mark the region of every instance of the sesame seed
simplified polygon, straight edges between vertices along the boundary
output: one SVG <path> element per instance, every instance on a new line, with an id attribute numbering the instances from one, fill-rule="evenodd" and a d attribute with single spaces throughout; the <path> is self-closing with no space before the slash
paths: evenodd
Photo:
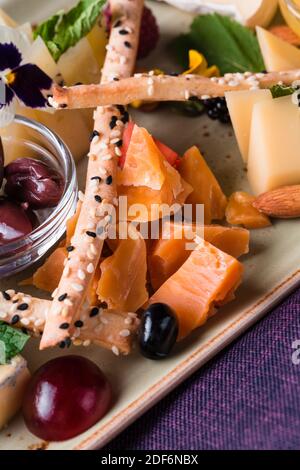
<path id="1" fill-rule="evenodd" d="M 108 309 L 108 305 L 107 302 L 103 301 L 100 303 L 100 308 L 103 309 Z"/>
<path id="2" fill-rule="evenodd" d="M 120 157 L 121 155 L 122 157 L 122 153 L 119 147 L 116 146 L 115 149 L 115 154 Z"/>
<path id="3" fill-rule="evenodd" d="M 114 23 L 113 28 L 117 28 L 121 26 L 122 24 L 121 20 L 118 20 Z"/>
<path id="4" fill-rule="evenodd" d="M 124 43 L 125 47 L 130 48 L 132 48 L 132 46 L 130 42 L 128 41 L 124 41 Z"/>
<path id="5" fill-rule="evenodd" d="M 65 299 L 64 303 L 67 307 L 68 306 L 72 307 L 73 306 L 73 302 L 69 299 Z"/>
<path id="6" fill-rule="evenodd" d="M 102 201 L 102 200 L 101 196 L 97 195 L 95 195 L 94 198 L 96 202 L 101 203 Z"/>
<path id="7" fill-rule="evenodd" d="M 153 78 L 149 77 L 151 78 L 148 78 L 147 83 L 149 85 L 153 85 L 154 83 L 154 82 Z"/>
<path id="8" fill-rule="evenodd" d="M 61 343 L 60 341 L 58 345 L 60 349 L 64 349 L 66 346 L 66 345 L 65 341 L 61 341 Z"/>
<path id="9" fill-rule="evenodd" d="M 154 76 L 155 73 L 154 70 L 150 70 L 148 73 L 149 76 Z"/>
<path id="10" fill-rule="evenodd" d="M 107 177 L 105 182 L 106 182 L 107 185 L 111 185 L 113 181 L 113 179 L 111 175 Z"/>
<path id="11" fill-rule="evenodd" d="M 128 35 L 129 34 L 128 30 L 124 29 L 120 29 L 122 30 L 119 30 L 119 34 L 122 35 Z"/>
<path id="12" fill-rule="evenodd" d="M 111 144 L 113 145 L 118 143 L 119 141 L 119 139 L 117 138 L 115 138 L 111 140 L 110 143 Z"/>
<path id="13" fill-rule="evenodd" d="M 86 276 L 83 270 L 79 269 L 77 273 L 77 275 L 80 280 L 84 280 L 86 277 Z"/>
<path id="14" fill-rule="evenodd" d="M 90 312 L 89 317 L 92 318 L 98 315 L 100 310 L 99 309 L 98 307 L 93 307 L 95 308 L 92 308 Z"/>
<path id="15" fill-rule="evenodd" d="M 38 319 L 34 322 L 34 326 L 37 327 L 42 326 L 45 322 L 45 320 L 43 319 Z"/>
<path id="16" fill-rule="evenodd" d="M 152 96 L 154 93 L 154 89 L 153 85 L 149 86 L 148 85 L 147 92 L 148 96 Z"/>
<path id="17" fill-rule="evenodd" d="M 25 317 L 21 319 L 20 322 L 22 324 L 25 326 L 28 326 L 30 323 L 29 319 Z"/>
<path id="18" fill-rule="evenodd" d="M 27 303 L 24 303 L 20 304 L 17 308 L 17 310 L 24 311 L 28 309 L 29 305 Z"/>
<path id="19" fill-rule="evenodd" d="M 76 283 L 72 283 L 71 285 L 72 289 L 78 292 L 82 292 L 84 289 L 85 288 L 81 285 Z"/>
<path id="20" fill-rule="evenodd" d="M 73 345 L 76 346 L 81 346 L 82 344 L 82 340 L 78 339 L 76 339 L 73 341 Z"/>
<path id="21" fill-rule="evenodd" d="M 113 345 L 111 349 L 113 353 L 117 356 L 119 356 L 119 350 L 117 346 Z"/>
<path id="22" fill-rule="evenodd" d="M 99 137 L 100 135 L 100 133 L 96 130 L 94 130 L 91 135 L 90 137 L 90 141 L 94 141 L 92 140 L 96 137 Z"/>
<path id="23" fill-rule="evenodd" d="M 63 302 L 67 297 L 67 293 L 65 293 L 61 295 L 58 297 L 58 300 L 59 302 Z"/>
<path id="24" fill-rule="evenodd" d="M 101 177 L 97 176 L 93 176 L 91 179 L 91 181 L 96 181 L 101 182 Z"/>
<path id="25" fill-rule="evenodd" d="M 143 77 L 143 74 L 141 73 L 135 73 L 134 76 L 135 78 L 139 78 Z"/>
<path id="26" fill-rule="evenodd" d="M 96 236 L 97 236 L 95 232 L 89 231 L 87 231 L 85 232 L 87 236 L 94 238 L 96 238 Z"/>
<path id="27" fill-rule="evenodd" d="M 102 161 L 108 161 L 112 159 L 113 158 L 112 155 L 108 154 L 102 157 Z"/>
<path id="28" fill-rule="evenodd" d="M 11 321 L 11 325 L 13 325 L 19 322 L 20 320 L 20 316 L 16 314 L 16 315 L 13 316 Z"/>
<path id="29" fill-rule="evenodd" d="M 85 347 L 87 347 L 91 345 L 91 340 L 88 340 L 88 339 L 84 341 L 82 345 Z"/>
<path id="30" fill-rule="evenodd" d="M 7 317 L 7 313 L 5 312 L 0 312 L 0 317 L 1 319 L 5 319 Z"/>
<path id="31" fill-rule="evenodd" d="M 120 130 L 116 129 L 118 130 L 113 130 L 115 131 L 111 132 L 110 137 L 111 135 L 111 138 L 117 137 L 115 138 L 120 138 L 121 134 Z M 118 120 L 117 122 L 119 122 Z"/>
<path id="32" fill-rule="evenodd" d="M 129 113 L 126 111 L 121 119 L 124 124 L 127 124 L 125 123 L 129 122 Z"/>
<path id="33" fill-rule="evenodd" d="M 6 301 L 10 301 L 11 300 L 11 296 L 5 291 L 2 292 L 3 297 Z"/>
<path id="34" fill-rule="evenodd" d="M 64 323 L 63 323 L 58 327 L 61 329 L 65 330 L 69 328 L 70 324 L 66 322 Z"/>
<path id="35" fill-rule="evenodd" d="M 211 98 L 211 96 L 209 95 L 202 95 L 201 98 L 202 100 L 206 100 Z"/>
<path id="36" fill-rule="evenodd" d="M 230 80 L 228 83 L 229 86 L 234 87 L 235 87 L 239 85 L 239 82 L 236 80 Z"/>
<path id="37" fill-rule="evenodd" d="M 76 328 L 82 328 L 84 324 L 81 320 L 77 320 L 74 324 Z"/>
<path id="38" fill-rule="evenodd" d="M 130 318 L 126 318 L 124 321 L 125 324 L 127 325 L 131 325 L 132 323 L 132 319 Z"/>
<path id="39" fill-rule="evenodd" d="M 88 267 L 87 265 L 87 271 L 90 275 L 91 274 L 94 272 L 94 267 L 92 263 L 89 263 Z"/>
<path id="40" fill-rule="evenodd" d="M 131 332 L 130 334 L 130 330 L 126 329 L 125 329 L 121 331 L 120 331 L 119 335 L 122 337 L 126 337 L 130 336 Z"/>
<path id="41" fill-rule="evenodd" d="M 71 252 L 74 251 L 75 247 L 74 249 L 74 246 L 69 246 L 66 248 L 67 252 Z"/>

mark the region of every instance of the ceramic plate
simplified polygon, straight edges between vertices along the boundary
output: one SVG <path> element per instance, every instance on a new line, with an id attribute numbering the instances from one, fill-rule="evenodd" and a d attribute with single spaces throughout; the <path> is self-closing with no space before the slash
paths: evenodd
<path id="1" fill-rule="evenodd" d="M 97 363 L 104 371 L 112 382 L 115 397 L 113 406 L 109 414 L 101 421 L 85 433 L 69 441 L 49 444 L 47 449 L 95 449 L 103 446 L 180 383 L 267 313 L 277 303 L 300 283 L 299 261 L 300 257 L 299 232 L 299 221 L 285 221 L 275 223 L 272 227 L 265 230 L 252 231 L 251 254 L 243 259 L 246 269 L 244 282 L 238 291 L 237 299 L 222 310 L 202 328 L 178 345 L 172 357 L 159 363 L 144 359 L 137 352 L 129 357 L 119 358 L 108 352 L 95 347 L 87 349 L 76 348 L 75 352 L 86 356 Z M 136 120 L 156 134 L 158 138 L 182 152 L 193 144 L 198 145 L 203 151 L 207 159 L 227 194 L 235 190 L 248 189 L 246 174 L 243 167 L 231 127 L 212 122 L 205 117 L 195 118 L 182 117 L 164 110 L 149 114 L 137 113 Z M 171 38 L 187 29 L 192 17 L 166 5 L 150 2 L 160 23 L 162 38 L 157 50 L 145 64 L 147 68 L 154 66 L 169 70 L 175 69 L 167 54 L 167 45 Z M 58 9 L 75 2 L 59 0 L 26 0 L 0 0 L 0 6 L 21 22 L 39 20 Z M 0 449 L 27 449 L 41 446 L 39 440 L 27 431 L 21 418 L 17 418 L 0 435 Z M 38 352 L 38 345 L 33 339 L 24 352 L 32 371 L 49 359 L 61 353 L 57 350 Z M 18 279 L 0 280 L 0 289 L 16 287 Z M 79 168 L 79 175 L 84 175 L 84 168 Z"/>

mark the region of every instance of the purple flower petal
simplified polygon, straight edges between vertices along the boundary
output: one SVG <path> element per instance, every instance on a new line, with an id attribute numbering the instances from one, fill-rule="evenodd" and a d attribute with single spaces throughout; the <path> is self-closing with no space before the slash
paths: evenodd
<path id="1" fill-rule="evenodd" d="M 17 96 L 26 106 L 34 108 L 45 107 L 47 106 L 47 98 L 45 98 L 41 92 L 41 90 L 47 90 L 51 88 L 52 84 L 51 78 L 47 75 L 37 66 L 33 64 L 25 64 L 13 70 L 15 77 L 13 81 L 9 83 L 10 88 L 12 89 Z"/>
<path id="2" fill-rule="evenodd" d="M 19 66 L 22 60 L 22 56 L 17 47 L 12 43 L 2 43 L 4 44 L 0 44 L 0 71 L 4 71 L 6 69 L 13 69 Z"/>

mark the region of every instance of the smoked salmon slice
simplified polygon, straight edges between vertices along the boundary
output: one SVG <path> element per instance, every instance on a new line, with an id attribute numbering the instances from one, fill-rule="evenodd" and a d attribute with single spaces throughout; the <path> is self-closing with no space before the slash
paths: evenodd
<path id="1" fill-rule="evenodd" d="M 241 282 L 243 270 L 242 264 L 231 256 L 223 252 L 209 243 L 202 239 L 197 239 L 198 246 L 190 255 L 178 271 L 167 280 L 150 299 L 149 304 L 161 302 L 170 306 L 177 315 L 179 323 L 179 339 L 183 338 L 206 322 L 209 316 L 215 314 L 215 309 L 232 299 L 235 290 Z"/>

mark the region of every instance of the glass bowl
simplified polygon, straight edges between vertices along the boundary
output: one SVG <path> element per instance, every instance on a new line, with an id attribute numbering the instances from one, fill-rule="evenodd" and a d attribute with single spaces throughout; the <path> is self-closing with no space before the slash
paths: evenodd
<path id="1" fill-rule="evenodd" d="M 28 235 L 10 243 L 0 246 L 0 279 L 17 273 L 27 268 L 37 261 L 50 249 L 55 245 L 64 234 L 66 227 L 66 221 L 75 213 L 78 193 L 75 163 L 67 146 L 55 133 L 45 126 L 35 121 L 22 116 L 16 116 L 13 123 L 1 132 L 5 158 L 5 164 L 17 158 L 24 157 L 37 158 L 60 172 L 65 180 L 64 192 L 58 205 L 54 208 L 36 212 L 40 225 Z"/>

